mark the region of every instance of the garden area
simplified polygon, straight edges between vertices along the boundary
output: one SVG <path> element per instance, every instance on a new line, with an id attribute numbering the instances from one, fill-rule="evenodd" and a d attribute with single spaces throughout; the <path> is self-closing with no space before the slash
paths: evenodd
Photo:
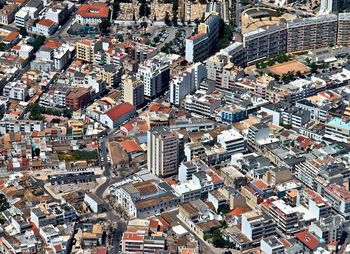
<path id="1" fill-rule="evenodd" d="M 58 155 L 59 160 L 69 161 L 73 162 L 74 161 L 78 161 L 82 160 L 87 161 L 94 161 L 98 160 L 98 154 L 96 150 L 92 151 L 73 151 L 59 152 Z"/>
<path id="2" fill-rule="evenodd" d="M 183 56 L 184 56 L 185 52 L 185 41 L 186 31 L 182 29 L 180 29 L 176 32 L 175 37 L 175 38 L 168 43 L 165 43 L 163 47 L 161 48 L 161 52 L 167 53 L 170 54 L 179 54 Z"/>
<path id="3" fill-rule="evenodd" d="M 234 248 L 234 244 L 229 241 L 224 239 L 222 236 L 221 230 L 227 228 L 227 225 L 225 221 L 221 224 L 223 225 L 219 228 L 213 228 L 208 232 L 204 235 L 204 240 L 211 242 L 215 248 Z"/>
<path id="4" fill-rule="evenodd" d="M 268 58 L 257 63 L 256 66 L 259 69 L 264 69 L 270 66 L 272 66 L 276 64 L 277 63 L 282 63 L 287 62 L 293 59 L 294 58 L 290 55 L 283 54 L 279 54 L 273 57 Z"/>
<path id="5" fill-rule="evenodd" d="M 32 120 L 43 120 L 46 118 L 42 115 L 45 114 L 57 116 L 63 116 L 69 118 L 71 118 L 73 113 L 73 110 L 68 108 L 61 109 L 44 107 L 39 105 L 40 104 L 34 104 L 29 106 L 29 119 Z"/>

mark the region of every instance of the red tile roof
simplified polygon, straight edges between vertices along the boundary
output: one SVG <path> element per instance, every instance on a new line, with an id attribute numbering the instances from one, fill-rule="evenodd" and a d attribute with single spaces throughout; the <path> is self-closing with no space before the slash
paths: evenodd
<path id="1" fill-rule="evenodd" d="M 312 234 L 307 231 L 301 231 L 303 232 L 299 232 L 293 235 L 307 247 L 311 250 L 315 249 L 318 245 L 319 244 L 319 240 Z"/>
<path id="2" fill-rule="evenodd" d="M 159 225 L 161 225 L 161 222 L 157 219 L 154 218 L 150 220 L 150 227 L 153 228 L 158 228 Z"/>
<path id="3" fill-rule="evenodd" d="M 307 194 L 308 198 L 312 200 L 317 204 L 323 204 L 327 202 L 322 198 L 322 196 L 318 194 L 318 193 L 311 189 L 307 188 L 303 189 L 304 193 Z"/>
<path id="4" fill-rule="evenodd" d="M 39 21 L 38 20 L 37 24 L 47 27 L 50 27 L 54 25 L 56 23 L 52 20 L 48 19 L 43 19 Z"/>
<path id="5" fill-rule="evenodd" d="M 8 34 L 7 35 L 4 39 L 4 41 L 10 42 L 12 41 L 19 36 L 19 32 L 15 32 L 13 31 Z"/>
<path id="6" fill-rule="evenodd" d="M 57 252 L 60 252 L 62 250 L 62 246 L 60 245 L 55 245 L 54 248 Z"/>
<path id="7" fill-rule="evenodd" d="M 339 200 L 341 200 L 350 201 L 350 191 L 349 191 L 342 186 L 340 186 L 335 183 L 333 183 L 326 188 L 326 192 L 330 194 L 334 197 L 335 197 Z"/>
<path id="8" fill-rule="evenodd" d="M 126 140 L 121 142 L 120 143 L 126 151 L 128 153 L 136 152 L 141 151 L 142 151 L 142 148 L 134 141 L 130 140 Z"/>
<path id="9" fill-rule="evenodd" d="M 98 247 L 96 250 L 96 254 L 107 254 L 107 248 L 105 247 Z"/>
<path id="10" fill-rule="evenodd" d="M 16 45 L 11 48 L 14 50 L 20 50 L 22 48 L 18 45 Z"/>
<path id="11" fill-rule="evenodd" d="M 234 216 L 236 216 L 244 213 L 249 211 L 247 208 L 243 207 L 238 207 L 236 208 L 229 213 L 229 215 Z"/>
<path id="12" fill-rule="evenodd" d="M 42 46 L 49 48 L 57 49 L 58 48 L 62 45 L 62 43 L 55 41 L 51 40 L 49 40 Z"/>
<path id="13" fill-rule="evenodd" d="M 108 18 L 109 14 L 109 8 L 106 6 L 95 4 L 82 4 L 79 8 L 77 12 L 77 13 L 83 17 L 102 18 Z"/>
<path id="14" fill-rule="evenodd" d="M 127 130 L 129 131 L 133 130 L 134 127 L 133 126 L 130 122 L 127 123 L 122 126 Z"/>
<path id="15" fill-rule="evenodd" d="M 281 239 L 280 240 L 284 246 L 286 248 L 290 248 L 288 247 L 294 246 L 286 239 L 283 238 Z"/>
<path id="16" fill-rule="evenodd" d="M 129 232 L 125 232 L 123 235 L 123 240 L 134 241 L 142 241 L 144 240 L 144 236 L 142 235 L 137 234 L 139 233 Z"/>
<path id="17" fill-rule="evenodd" d="M 159 104 L 152 104 L 151 106 L 150 104 L 149 111 L 157 111 L 161 109 L 161 105 Z"/>
<path id="18" fill-rule="evenodd" d="M 190 38 L 193 42 L 194 41 L 205 35 L 205 33 L 199 33 L 195 35 Z"/>
<path id="19" fill-rule="evenodd" d="M 176 182 L 174 180 L 170 179 L 167 179 L 164 181 L 170 185 L 176 185 Z"/>
<path id="20" fill-rule="evenodd" d="M 252 184 L 261 190 L 263 190 L 267 188 L 268 188 L 268 184 L 262 180 L 261 179 L 257 179 L 253 181 Z"/>
<path id="21" fill-rule="evenodd" d="M 105 113 L 110 119 L 114 121 L 115 120 L 125 115 L 134 111 L 134 106 L 127 102 L 123 102 L 125 103 L 122 103 L 109 110 Z"/>
<path id="22" fill-rule="evenodd" d="M 89 46 L 93 43 L 91 40 L 80 40 L 82 41 L 77 42 L 84 45 Z"/>

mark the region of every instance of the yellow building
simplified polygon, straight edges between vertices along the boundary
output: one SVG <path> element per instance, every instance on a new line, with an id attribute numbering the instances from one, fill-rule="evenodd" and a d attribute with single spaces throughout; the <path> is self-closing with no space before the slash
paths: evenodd
<path id="1" fill-rule="evenodd" d="M 94 44 L 92 41 L 88 40 L 81 40 L 76 43 L 76 53 L 77 59 L 82 60 L 86 62 L 93 62 L 94 60 Z"/>
<path id="2" fill-rule="evenodd" d="M 246 199 L 246 203 L 250 208 L 255 209 L 258 205 L 259 204 L 263 201 L 262 197 L 252 188 L 251 187 L 246 185 L 247 186 L 242 186 L 241 191 L 242 196 Z"/>
<path id="3" fill-rule="evenodd" d="M 123 80 L 123 97 L 125 102 L 128 102 L 137 108 L 143 104 L 145 100 L 144 95 L 144 86 L 143 82 L 139 79 L 129 77 Z"/>

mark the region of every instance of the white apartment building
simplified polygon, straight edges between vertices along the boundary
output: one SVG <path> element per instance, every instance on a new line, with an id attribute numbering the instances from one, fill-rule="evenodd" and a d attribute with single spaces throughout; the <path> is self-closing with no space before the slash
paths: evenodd
<path id="1" fill-rule="evenodd" d="M 336 141 L 348 142 L 350 139 L 350 123 L 349 121 L 345 121 L 342 119 L 338 117 L 334 117 L 334 118 L 327 122 L 325 126 L 326 126 L 326 130 L 325 135 L 326 137 Z"/>
<path id="2" fill-rule="evenodd" d="M 46 244 L 50 247 L 54 248 L 54 246 L 60 246 L 62 249 L 62 251 L 65 251 L 67 244 L 68 239 L 64 237 L 61 236 L 60 230 L 56 227 L 50 224 L 46 226 L 40 227 L 39 233 L 42 238 L 44 239 Z"/>
<path id="3" fill-rule="evenodd" d="M 220 98 L 216 98 L 210 95 L 208 95 L 204 92 L 202 91 L 198 91 L 193 95 L 187 95 L 184 100 L 185 108 L 188 111 L 196 114 L 201 115 L 208 117 L 213 117 L 214 112 L 221 104 L 221 100 Z"/>
<path id="4" fill-rule="evenodd" d="M 56 106 L 62 107 L 66 107 L 66 98 L 70 91 L 71 90 L 67 87 L 60 87 L 55 90 L 53 97 L 53 101 Z"/>
<path id="5" fill-rule="evenodd" d="M 45 14 L 45 17 L 52 20 L 58 24 L 62 24 L 62 23 L 68 15 L 72 12 L 75 7 L 76 6 L 72 3 L 68 1 L 64 1 L 66 2 L 60 3 L 56 2 L 55 5 L 52 6 L 48 8 Z"/>
<path id="6" fill-rule="evenodd" d="M 67 44 L 63 44 L 63 45 L 54 51 L 53 59 L 54 63 L 54 68 L 57 70 L 61 70 L 67 65 L 70 60 L 72 56 L 72 52 L 76 49 L 74 47 Z"/>
<path id="7" fill-rule="evenodd" d="M 156 60 L 152 59 L 146 61 L 140 65 L 138 71 L 137 75 L 144 84 L 144 95 L 151 98 L 156 97 L 167 89 L 169 85 L 170 73 L 169 62 L 163 59 Z"/>
<path id="8" fill-rule="evenodd" d="M 17 120 L 15 121 L 1 121 L 0 124 L 0 135 L 2 135 L 8 133 L 15 133 L 24 132 L 29 133 L 35 131 L 41 132 L 44 128 L 44 124 L 42 121 L 22 120 Z"/>
<path id="9" fill-rule="evenodd" d="M 341 215 L 337 214 L 338 215 L 332 215 L 328 217 L 324 218 L 321 218 L 321 219 L 311 223 L 311 225 L 309 229 L 309 231 L 315 234 L 318 238 L 323 240 L 327 244 L 335 241 L 339 241 L 343 232 L 343 224 L 345 220 Z"/>
<path id="10" fill-rule="evenodd" d="M 325 188 L 324 195 L 324 196 L 329 202 L 332 206 L 332 208 L 345 218 L 347 221 L 350 217 L 350 191 L 349 191 L 342 186 L 338 185 L 334 183 Z"/>
<path id="11" fill-rule="evenodd" d="M 58 24 L 61 23 L 65 16 L 65 9 L 59 8 L 48 8 L 45 14 L 45 17 L 48 19 L 52 20 L 56 23 Z"/>
<path id="12" fill-rule="evenodd" d="M 15 82 L 10 82 L 6 84 L 3 89 L 3 96 L 8 97 L 11 99 L 23 101 L 26 101 L 29 96 L 29 90 L 26 84 L 19 83 Z"/>
<path id="13" fill-rule="evenodd" d="M 307 214 L 306 215 L 307 211 L 305 208 L 302 212 L 306 212 L 301 214 L 297 207 L 292 207 L 288 205 L 282 200 L 276 200 L 271 203 L 269 207 L 269 213 L 270 215 L 276 223 L 278 228 L 283 232 L 289 234 L 294 233 L 299 231 L 301 227 L 303 227 L 304 220 L 303 219 Z"/>
<path id="14" fill-rule="evenodd" d="M 270 217 L 266 216 L 264 217 L 260 211 L 254 210 L 253 211 L 247 212 L 243 214 L 242 215 L 242 223 L 241 221 L 242 226 L 241 230 L 243 234 L 253 241 L 260 241 L 261 238 L 268 237 L 276 234 L 276 224 Z"/>
<path id="15" fill-rule="evenodd" d="M 130 183 L 126 183 L 123 185 L 112 185 L 110 188 L 110 192 L 112 196 L 116 198 L 117 203 L 126 209 L 129 215 L 133 218 L 144 218 L 148 217 L 153 216 L 158 213 L 172 209 L 177 207 L 181 200 L 169 190 L 169 185 L 163 182 L 157 182 L 150 180 L 149 181 Z"/>
<path id="16" fill-rule="evenodd" d="M 58 26 L 59 25 L 52 20 L 48 19 L 43 19 L 39 21 L 32 27 L 32 32 L 42 35 L 47 36 L 51 35 L 57 30 Z"/>
<path id="17" fill-rule="evenodd" d="M 55 226 L 58 225 L 65 224 L 69 222 L 74 221 L 77 217 L 77 215 L 75 209 L 71 206 L 67 204 L 64 204 L 60 205 L 56 203 L 49 203 L 45 204 L 41 204 L 31 209 L 30 219 L 33 224 L 38 228 L 51 224 Z"/>
<path id="18" fill-rule="evenodd" d="M 84 201 L 94 213 L 96 213 L 103 212 L 105 208 L 104 202 L 97 196 L 93 193 L 85 193 Z"/>
<path id="19" fill-rule="evenodd" d="M 244 73 L 243 69 L 232 64 L 230 60 L 231 56 L 227 54 L 223 53 L 218 53 L 211 57 L 206 61 L 207 77 L 209 79 L 215 81 L 216 86 L 227 89 L 233 87 L 238 79 L 244 77 Z"/>
<path id="20" fill-rule="evenodd" d="M 313 190 L 308 188 L 304 188 L 302 198 L 303 202 L 310 212 L 314 215 L 315 215 L 316 219 L 319 220 L 330 216 L 332 212 L 332 208 L 331 206 L 326 199 L 321 196 L 320 194 Z"/>
<path id="21" fill-rule="evenodd" d="M 285 252 L 283 243 L 275 236 L 270 236 L 272 237 L 268 237 L 261 239 L 260 246 L 261 251 L 265 254 L 284 254 Z"/>
<path id="22" fill-rule="evenodd" d="M 170 176 L 178 173 L 178 163 L 179 151 L 178 144 L 179 142 L 177 133 L 171 131 L 167 128 L 163 127 L 155 127 L 148 131 L 147 138 L 147 162 L 148 170 L 154 174 L 158 176 Z"/>
<path id="23" fill-rule="evenodd" d="M 186 181 L 183 181 L 175 185 L 172 185 L 172 187 L 181 200 L 181 202 L 186 202 L 194 200 L 199 199 L 204 196 L 208 196 L 208 193 L 214 190 L 216 190 L 224 186 L 224 182 L 222 178 L 218 177 L 217 179 L 211 177 L 204 171 L 198 168 L 198 171 L 192 173 L 190 179 Z"/>
<path id="24" fill-rule="evenodd" d="M 198 25 L 198 33 L 191 37 L 187 39 L 186 38 L 185 59 L 189 62 L 197 62 L 204 61 L 210 54 L 212 52 L 218 41 L 219 27 L 219 20 L 220 18 L 218 13 L 214 11 L 210 12 L 206 12 L 205 15 L 206 16 L 204 22 Z"/>
<path id="25" fill-rule="evenodd" d="M 206 77 L 206 71 L 204 65 L 201 63 L 196 63 L 178 75 L 173 78 L 170 82 L 170 102 L 175 105 L 180 106 L 182 101 L 187 95 L 191 94 L 196 91 L 199 86 L 200 82 Z"/>
<path id="26" fill-rule="evenodd" d="M 22 8 L 15 14 L 15 25 L 19 27 L 25 27 L 26 25 L 27 20 L 37 18 L 39 10 L 37 8 L 33 7 L 28 7 L 26 6 Z"/>
<path id="27" fill-rule="evenodd" d="M 140 232 L 125 232 L 123 233 L 122 242 L 122 253 L 126 254 L 143 253 L 152 253 L 163 252 L 161 251 L 165 249 L 165 244 L 166 242 L 164 237 L 160 236 L 149 236 Z"/>
<path id="28" fill-rule="evenodd" d="M 217 137 L 217 141 L 225 150 L 227 155 L 232 155 L 238 153 L 240 153 L 246 151 L 246 143 L 243 136 L 237 131 L 235 129 L 231 129 L 229 130 L 225 130 L 220 133 Z"/>
<path id="29" fill-rule="evenodd" d="M 200 165 L 201 167 L 201 164 L 192 162 L 193 161 L 185 161 L 187 162 L 182 162 L 179 167 L 178 174 L 178 180 L 181 182 L 186 182 L 192 179 L 193 174 L 201 170 Z"/>

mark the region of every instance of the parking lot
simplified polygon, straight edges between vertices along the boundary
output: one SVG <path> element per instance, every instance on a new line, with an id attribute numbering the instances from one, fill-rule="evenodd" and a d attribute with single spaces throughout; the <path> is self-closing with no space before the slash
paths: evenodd
<path id="1" fill-rule="evenodd" d="M 77 183 L 73 183 L 61 185 L 53 185 L 49 187 L 54 193 L 59 194 L 67 193 L 76 191 L 81 190 L 83 191 L 88 190 L 92 190 L 96 188 L 98 184 L 98 182 L 94 181 L 95 182 Z"/>
<path id="2" fill-rule="evenodd" d="M 83 183 L 92 182 L 96 181 L 97 177 L 94 173 L 95 172 L 81 172 L 77 173 L 73 173 L 56 175 L 50 175 L 48 176 L 48 180 L 51 184 L 52 185 L 59 185 L 74 184 Z"/>
<path id="3" fill-rule="evenodd" d="M 170 33 L 169 31 L 165 29 L 162 29 L 159 31 L 153 36 L 151 45 L 155 47 L 164 42 L 165 42 L 165 41 L 168 37 Z"/>

